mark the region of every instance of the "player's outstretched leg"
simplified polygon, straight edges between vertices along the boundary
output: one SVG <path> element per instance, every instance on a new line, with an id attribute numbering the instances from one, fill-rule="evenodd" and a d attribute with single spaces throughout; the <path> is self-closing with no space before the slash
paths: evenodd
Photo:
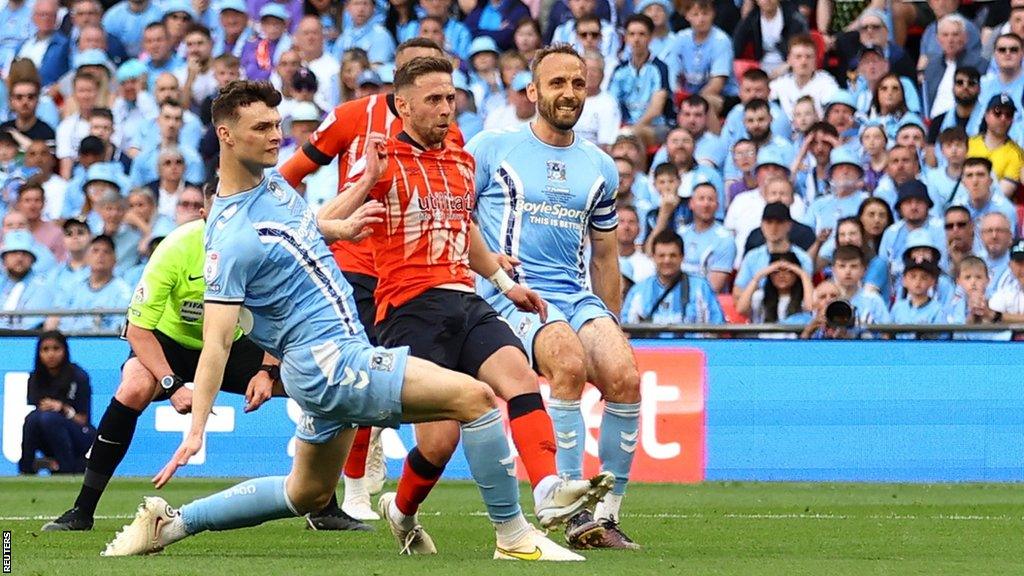
<path id="1" fill-rule="evenodd" d="M 263 477 L 243 482 L 223 491 L 189 503 L 176 510 L 170 507 L 162 498 L 150 497 L 144 500 L 131 524 L 124 527 L 102 552 L 103 556 L 125 556 L 155 553 L 173 543 L 207 530 L 220 531 L 254 526 L 272 520 L 297 516 L 326 507 L 337 485 L 339 470 L 350 445 L 354 430 L 349 427 L 320 445 L 298 440 L 292 470 L 288 476 Z"/>
<path id="2" fill-rule="evenodd" d="M 523 462 L 533 489 L 535 512 L 542 527 L 546 529 L 556 528 L 581 511 L 593 507 L 612 488 L 614 476 L 603 472 L 588 481 L 559 477 L 556 464 L 555 440 L 551 418 L 545 410 L 535 372 L 530 368 L 527 358 L 518 347 L 505 346 L 486 359 L 479 371 L 480 379 L 491 385 L 498 395 L 506 399 L 512 439 Z"/>
<path id="3" fill-rule="evenodd" d="M 359 520 L 377 520 L 381 518 L 373 511 L 370 501 L 370 492 L 367 485 L 366 468 L 372 429 L 368 426 L 358 428 L 352 448 L 346 461 L 343 472 L 344 488 L 344 501 L 341 508 L 347 514 Z"/>
<path id="4" fill-rule="evenodd" d="M 137 358 L 131 358 L 125 363 L 122 373 L 122 382 L 100 420 L 96 438 L 90 449 L 82 485 L 73 507 L 41 528 L 45 531 L 68 531 L 91 530 L 96 507 L 110 479 L 127 452 L 132 440 L 139 416 L 150 403 L 157 391 L 157 380 L 145 369 Z"/>
<path id="5" fill-rule="evenodd" d="M 597 318 L 582 326 L 579 336 L 585 350 L 591 379 L 601 391 L 605 401 L 598 450 L 602 469 L 613 473 L 615 477 L 614 489 L 596 509 L 597 520 L 605 529 L 604 537 L 594 546 L 608 548 L 631 549 L 640 548 L 620 528 L 620 509 L 637 445 L 640 405 L 639 374 L 632 351 L 625 336 L 614 321 L 609 318 Z"/>
<path id="6" fill-rule="evenodd" d="M 407 421 L 420 422 L 442 417 L 460 422 L 464 450 L 472 475 L 478 486 L 497 534 L 495 558 L 520 560 L 576 561 L 584 558 L 557 545 L 531 526 L 523 515 L 518 502 L 518 487 L 512 467 L 514 463 L 504 432 L 494 393 L 484 384 L 467 376 L 410 356 L 402 394 L 403 416 Z M 390 494 L 382 498 L 390 510 Z"/>

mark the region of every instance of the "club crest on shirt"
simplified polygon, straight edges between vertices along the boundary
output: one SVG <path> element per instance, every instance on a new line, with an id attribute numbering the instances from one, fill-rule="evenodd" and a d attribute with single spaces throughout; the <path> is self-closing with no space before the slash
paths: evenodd
<path id="1" fill-rule="evenodd" d="M 268 185 L 268 190 L 271 195 L 278 200 L 282 200 L 284 197 L 284 191 L 281 187 L 277 182 L 270 182 Z"/>
<path id="2" fill-rule="evenodd" d="M 529 333 L 533 326 L 533 321 L 530 317 L 525 317 L 521 319 L 521 320 L 516 330 L 516 334 L 521 338 L 525 337 Z"/>
<path id="3" fill-rule="evenodd" d="M 219 268 L 219 253 L 216 251 L 210 251 L 207 255 L 204 270 L 204 279 L 208 285 L 213 284 L 216 279 Z"/>
<path id="4" fill-rule="evenodd" d="M 369 366 L 372 371 L 385 372 L 392 372 L 394 369 L 394 362 L 395 358 L 393 353 L 389 352 L 382 352 L 378 351 L 373 353 L 369 362 Z"/>
<path id="5" fill-rule="evenodd" d="M 566 181 L 566 168 L 564 162 L 552 160 L 546 161 L 547 167 L 547 179 L 553 181 Z"/>

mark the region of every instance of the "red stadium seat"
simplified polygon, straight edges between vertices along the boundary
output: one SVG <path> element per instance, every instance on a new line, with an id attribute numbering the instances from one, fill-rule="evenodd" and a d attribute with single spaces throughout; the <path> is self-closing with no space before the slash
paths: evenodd
<path id="1" fill-rule="evenodd" d="M 761 65 L 757 60 L 747 59 L 735 59 L 733 68 L 734 78 L 738 79 L 742 77 L 743 73 L 750 69 L 757 68 Z"/>
<path id="2" fill-rule="evenodd" d="M 723 311 L 727 323 L 738 324 L 748 324 L 750 319 L 737 312 L 733 296 L 728 293 L 721 293 L 717 295 L 717 299 Z"/>

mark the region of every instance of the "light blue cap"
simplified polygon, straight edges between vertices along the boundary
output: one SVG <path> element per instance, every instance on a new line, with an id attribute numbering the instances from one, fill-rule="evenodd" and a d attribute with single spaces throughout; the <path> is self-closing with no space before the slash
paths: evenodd
<path id="1" fill-rule="evenodd" d="M 896 128 L 897 133 L 906 126 L 914 126 L 919 128 L 925 132 L 925 128 L 923 120 L 919 115 L 911 112 L 908 112 L 902 116 Z"/>
<path id="2" fill-rule="evenodd" d="M 637 4 L 635 5 L 634 12 L 636 14 L 641 14 L 648 7 L 652 5 L 658 5 L 663 7 L 667 14 L 671 15 L 674 11 L 674 5 L 668 0 L 642 0 Z"/>
<path id="3" fill-rule="evenodd" d="M 469 57 L 471 58 L 475 55 L 482 52 L 492 52 L 498 55 L 500 52 L 496 43 L 493 39 L 488 36 L 481 36 L 474 39 L 471 43 L 469 49 Z"/>
<path id="4" fill-rule="evenodd" d="M 908 233 L 904 250 L 904 254 L 908 253 L 911 249 L 923 247 L 930 248 L 937 253 L 941 253 L 939 249 L 932 238 L 927 228 L 919 228 Z"/>
<path id="5" fill-rule="evenodd" d="M 471 92 L 468 81 L 466 75 L 462 71 L 456 70 L 452 76 L 453 80 L 453 84 L 456 90 L 461 90 L 465 92 Z"/>
<path id="6" fill-rule="evenodd" d="M 361 86 L 368 84 L 380 87 L 382 84 L 382 80 L 377 72 L 368 69 L 359 74 L 356 85 Z"/>
<path id="7" fill-rule="evenodd" d="M 137 59 L 131 59 L 124 62 L 117 70 L 116 77 L 119 82 L 142 77 L 144 75 L 148 72 L 146 65 Z"/>
<path id="8" fill-rule="evenodd" d="M 695 191 L 698 186 L 705 185 L 710 185 L 717 193 L 718 189 L 718 183 L 702 170 L 697 170 L 693 175 L 691 189 Z"/>
<path id="9" fill-rule="evenodd" d="M 85 186 L 94 181 L 101 181 L 113 184 L 120 190 L 124 181 L 124 176 L 122 172 L 113 167 L 112 163 L 100 162 L 89 167 L 86 173 L 86 177 Z"/>
<path id="10" fill-rule="evenodd" d="M 3 238 L 3 245 L 0 249 L 0 256 L 12 252 L 25 252 L 31 255 L 34 260 L 39 260 L 39 255 L 34 240 L 30 232 L 26 230 L 14 230 L 5 234 Z"/>
<path id="11" fill-rule="evenodd" d="M 850 148 L 844 146 L 840 146 L 831 151 L 828 169 L 829 173 L 837 166 L 842 165 L 851 165 L 857 167 L 863 175 L 864 169 L 863 164 L 858 155 L 853 152 Z"/>
<path id="12" fill-rule="evenodd" d="M 245 14 L 247 13 L 245 2 L 242 0 L 223 0 L 219 3 L 218 10 L 218 14 L 228 10 L 239 12 Z"/>
<path id="13" fill-rule="evenodd" d="M 788 173 L 789 167 L 785 162 L 780 152 L 772 147 L 767 147 L 759 150 L 756 160 L 756 169 L 766 165 L 775 165 L 784 168 Z"/>
<path id="14" fill-rule="evenodd" d="M 184 0 L 167 0 L 162 5 L 164 18 L 171 13 L 183 12 L 189 15 L 194 20 L 196 16 L 191 3 Z"/>
<path id="15" fill-rule="evenodd" d="M 826 113 L 831 106 L 839 104 L 847 106 L 856 111 L 857 109 L 853 95 L 848 90 L 838 90 L 833 93 L 833 95 L 825 101 L 824 108 Z"/>
<path id="16" fill-rule="evenodd" d="M 300 122 L 319 122 L 321 119 L 321 115 L 319 110 L 316 105 L 310 102 L 298 102 L 293 108 L 290 115 L 290 120 L 293 122 L 299 121 Z"/>
<path id="17" fill-rule="evenodd" d="M 289 21 L 289 14 L 285 7 L 280 4 L 271 2 L 267 4 L 260 10 L 259 15 L 260 19 L 268 17 L 274 17 L 286 22 Z"/>
<path id="18" fill-rule="evenodd" d="M 104 66 L 113 76 L 114 72 L 114 68 L 112 63 L 108 58 L 105 52 L 99 49 L 88 49 L 75 55 L 73 59 L 73 66 L 76 70 L 84 66 Z"/>
<path id="19" fill-rule="evenodd" d="M 532 73 L 525 71 L 520 71 L 512 78 L 511 87 L 514 91 L 519 91 L 526 90 L 529 85 L 532 81 Z"/>

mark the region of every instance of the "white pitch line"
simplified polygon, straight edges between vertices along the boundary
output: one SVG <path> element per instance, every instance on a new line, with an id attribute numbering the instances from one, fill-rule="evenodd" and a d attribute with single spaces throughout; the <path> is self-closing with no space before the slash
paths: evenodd
<path id="1" fill-rule="evenodd" d="M 900 514 L 857 516 L 821 513 L 773 513 L 741 514 L 737 513 L 715 514 L 696 513 L 692 514 L 658 513 L 654 514 L 625 514 L 623 518 L 658 519 L 719 519 L 760 520 L 901 520 L 932 520 L 966 522 L 989 521 L 1024 521 L 1024 517 L 979 515 L 930 515 L 924 516 Z M 452 512 L 421 512 L 419 516 L 436 517 L 480 517 L 487 516 L 485 512 L 456 513 Z M 0 516 L 0 521 L 47 521 L 53 519 L 55 515 L 37 515 L 33 516 Z M 134 515 L 123 514 L 121 515 L 94 515 L 95 520 L 117 520 L 134 518 Z"/>

